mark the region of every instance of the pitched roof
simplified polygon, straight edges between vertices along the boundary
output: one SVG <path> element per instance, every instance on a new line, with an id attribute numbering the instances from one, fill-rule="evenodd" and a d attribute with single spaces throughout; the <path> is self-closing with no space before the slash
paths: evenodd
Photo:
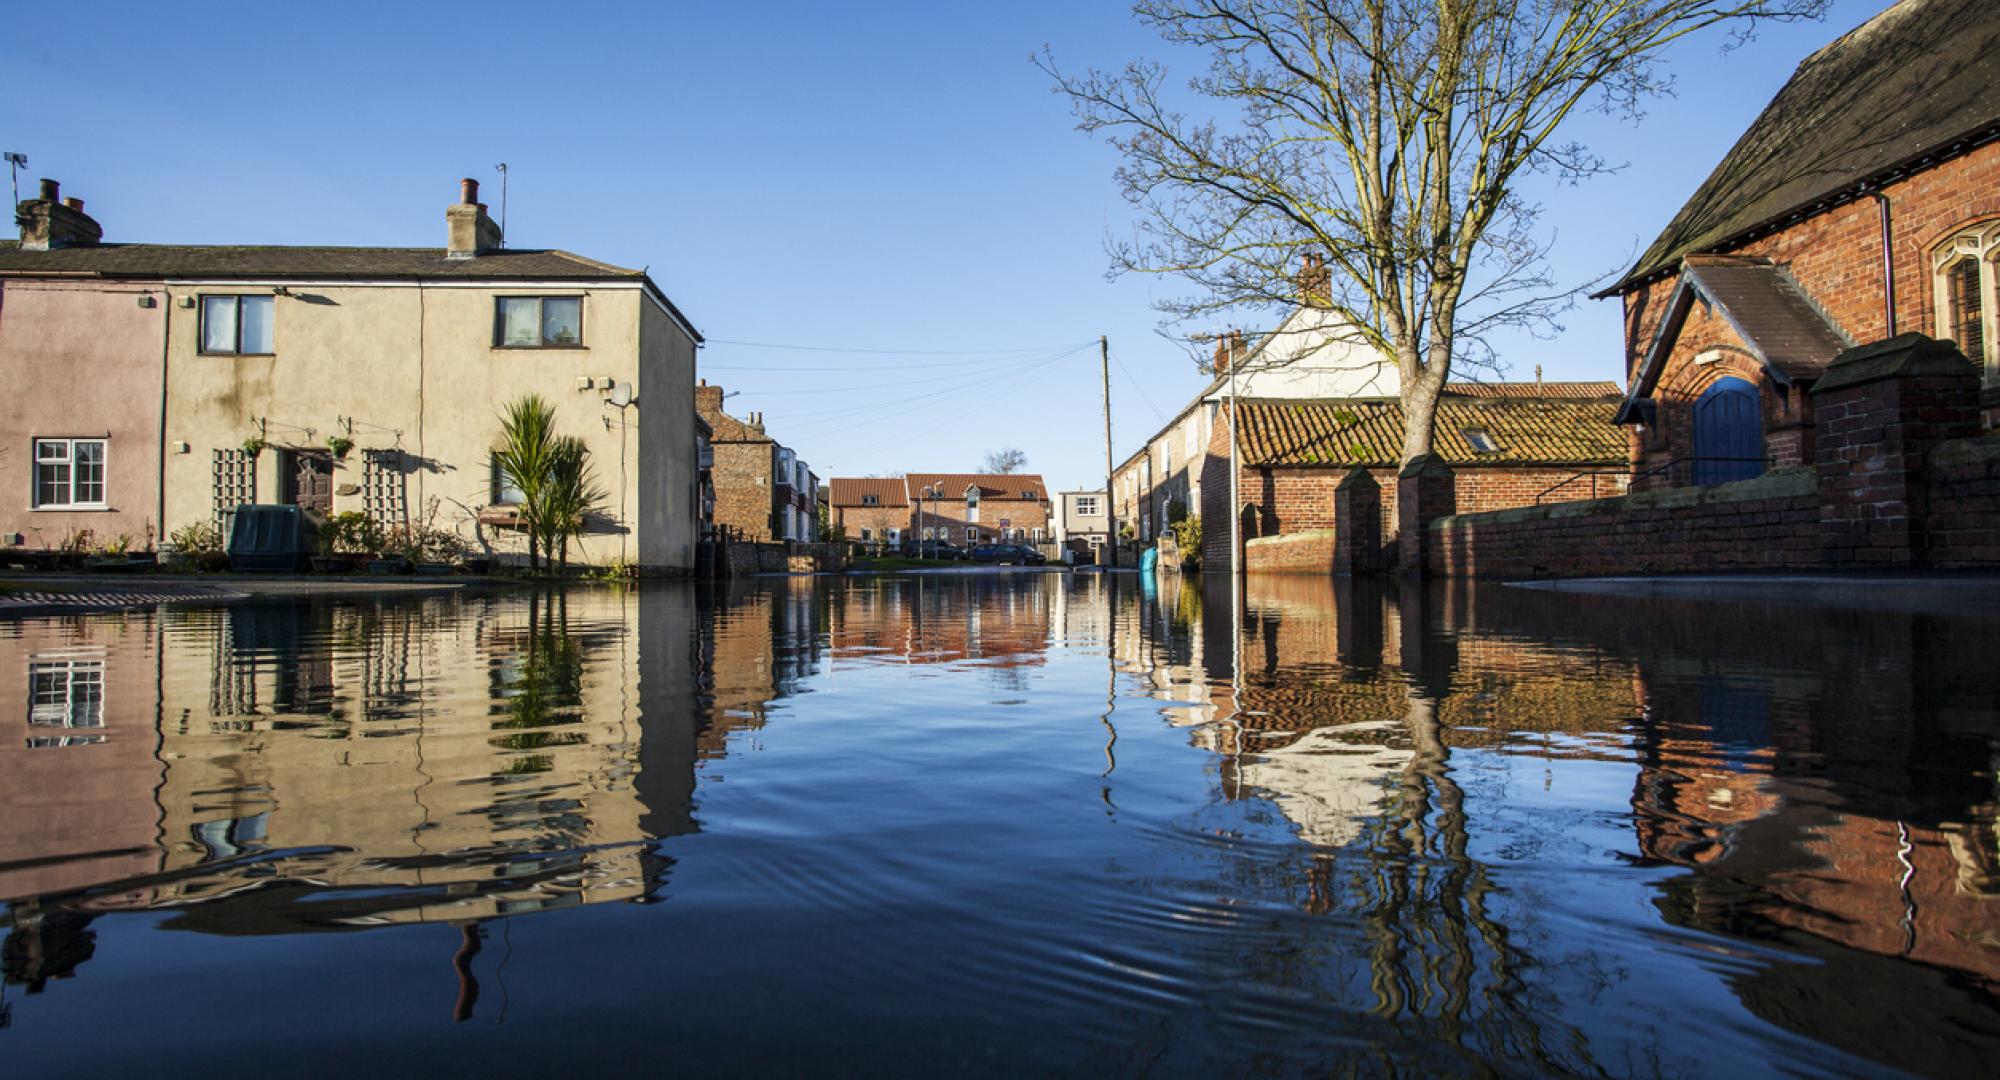
<path id="1" fill-rule="evenodd" d="M 910 473 L 905 477 L 912 498 L 927 487 L 937 486 L 947 498 L 961 497 L 969 487 L 977 486 L 983 499 L 1025 499 L 1044 500 L 1048 498 L 1047 487 L 1040 474 L 950 474 Z"/>
<path id="2" fill-rule="evenodd" d="M 644 284 L 695 337 L 702 340 L 689 321 L 650 280 L 645 271 L 616 266 L 557 249 L 502 248 L 469 258 L 448 258 L 444 248 L 355 247 L 239 245 L 96 244 L 37 251 L 22 249 L 17 240 L 0 241 L 0 275 L 77 275 L 124 278 L 319 279 L 411 280 L 415 279 L 517 281 L 631 281 Z"/>
<path id="3" fill-rule="evenodd" d="M 1579 381 L 1549 382 L 1537 381 L 1533 382 L 1455 382 L 1447 384 L 1445 392 L 1449 394 L 1482 398 L 1587 400 L 1618 396 L 1623 390 L 1617 383 L 1608 381 Z"/>
<path id="4" fill-rule="evenodd" d="M 767 433 L 757 430 L 747 423 L 724 412 L 703 410 L 697 405 L 696 415 L 709 423 L 712 430 L 712 443 L 776 443 L 775 439 Z"/>
<path id="5" fill-rule="evenodd" d="M 1676 266 L 1685 253 L 1713 250 L 1827 199 L 1857 194 L 1863 182 L 1890 175 L 1935 152 L 2000 128 L 2000 5 L 1990 0 L 1904 0 L 1808 57 L 1624 278 L 1601 296 L 1620 293 Z"/>
<path id="6" fill-rule="evenodd" d="M 1435 425 L 1434 452 L 1452 465 L 1622 465 L 1629 459 L 1627 434 L 1611 422 L 1619 401 L 1614 397 L 1557 400 L 1475 396 L 1450 393 L 1440 399 Z M 1400 462 L 1404 432 L 1403 413 L 1399 403 L 1383 400 L 1245 400 L 1240 403 L 1242 420 L 1238 437 L 1245 466 L 1394 466 Z M 1466 430 L 1483 430 L 1497 447 L 1493 452 L 1478 453 L 1467 440 Z"/>
<path id="7" fill-rule="evenodd" d="M 1690 287 L 1710 299 L 1761 360 L 1789 378 L 1815 378 L 1836 355 L 1852 344 L 1836 324 L 1816 306 L 1790 272 L 1766 259 L 1693 256 L 1684 261 L 1684 272 Z"/>
<path id="8" fill-rule="evenodd" d="M 888 507 L 906 507 L 908 503 L 905 494 L 904 481 L 900 478 L 831 478 L 826 487 L 830 505 L 838 507 L 860 507 L 866 505 L 862 497 L 872 495 L 878 500 L 873 505 Z"/>

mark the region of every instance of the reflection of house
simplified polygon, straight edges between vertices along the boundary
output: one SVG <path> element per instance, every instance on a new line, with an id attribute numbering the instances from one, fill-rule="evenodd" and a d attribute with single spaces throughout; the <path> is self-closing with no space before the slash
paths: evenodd
<path id="1" fill-rule="evenodd" d="M 2000 80 L 2000 7 L 1987 0 L 1903 0 L 1804 60 L 1788 82 L 1620 282 L 1604 294 L 1623 298 L 1629 390 L 1619 419 L 1630 427 L 1633 453 L 1649 484 L 1713 483 L 1814 461 L 1812 387 L 1835 356 L 1847 347 L 1914 331 L 1952 341 L 1984 368 L 1989 428 L 2000 409 L 2000 262 L 2000 204 L 1990 177 L 2000 158 Z"/>
<path id="2" fill-rule="evenodd" d="M 696 388 L 694 400 L 699 417 L 711 426 L 712 474 L 715 492 L 714 523 L 742 539 L 757 542 L 780 540 L 816 540 L 817 478 L 796 454 L 766 433 L 762 413 L 750 413 L 747 423 L 723 412 L 724 390 L 703 380 Z"/>
<path id="3" fill-rule="evenodd" d="M 626 561 L 657 571 L 692 567 L 698 498 L 691 392 L 697 332 L 647 275 L 554 250 L 505 248 L 470 179 L 447 212 L 446 244 L 438 249 L 103 244 L 94 221 L 50 198 L 22 203 L 23 243 L 0 244 L 0 278 L 9 282 L 2 350 L 31 350 L 6 365 L 121 396 L 37 419 L 4 425 L 35 437 L 37 508 L 71 507 L 96 516 L 7 517 L 4 532 L 62 525 L 141 533 L 141 518 L 165 530 L 223 517 L 241 502 L 294 503 L 322 511 L 359 511 L 391 526 L 428 517 L 506 555 L 521 549 L 508 506 L 515 497 L 489 464 L 506 403 L 532 392 L 556 404 L 558 433 L 582 438 L 610 498 L 572 557 L 591 563 Z M 116 331 L 88 346 L 72 343 L 105 327 Z M 73 296 L 45 294 L 57 278 Z M 45 400 L 77 401 L 69 388 Z"/>
<path id="4" fill-rule="evenodd" d="M 940 578 L 911 577 L 852 583 L 832 594 L 828 611 L 828 639 L 835 659 L 904 664 L 946 664 L 975 659 L 995 668 L 1041 666 L 1049 645 L 1052 592 L 1061 588 L 1060 577 L 995 578 L 954 575 Z"/>

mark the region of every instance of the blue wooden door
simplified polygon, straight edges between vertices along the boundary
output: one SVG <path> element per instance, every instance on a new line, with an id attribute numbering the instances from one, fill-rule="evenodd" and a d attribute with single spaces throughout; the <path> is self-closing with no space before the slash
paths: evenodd
<path id="1" fill-rule="evenodd" d="M 1731 377 L 1718 380 L 1696 401 L 1693 412 L 1694 484 L 1715 484 L 1758 476 L 1764 471 L 1762 426 L 1757 389 L 1746 380 Z"/>

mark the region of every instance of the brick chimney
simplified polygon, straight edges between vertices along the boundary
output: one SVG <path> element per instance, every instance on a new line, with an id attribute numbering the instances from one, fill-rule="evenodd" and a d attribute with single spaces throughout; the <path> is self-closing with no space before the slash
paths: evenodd
<path id="1" fill-rule="evenodd" d="M 461 181 L 461 198 L 459 203 L 447 209 L 448 232 L 447 257 L 453 259 L 466 259 L 482 255 L 499 247 L 502 239 L 499 228 L 487 213 L 487 207 L 478 201 L 479 185 L 477 179 L 467 178 Z"/>
<path id="2" fill-rule="evenodd" d="M 16 217 L 20 230 L 20 243 L 23 250 L 47 251 L 56 248 L 96 245 L 102 238 L 102 227 L 84 212 L 82 199 L 61 199 L 59 181 L 42 178 L 38 198 L 23 200 L 16 207 Z"/>
<path id="3" fill-rule="evenodd" d="M 695 389 L 695 406 L 698 414 L 705 418 L 713 418 L 722 415 L 723 389 L 720 385 L 712 386 L 703 380 Z"/>
<path id="4" fill-rule="evenodd" d="M 1218 376 L 1226 375 L 1233 366 L 1241 361 L 1246 351 L 1242 331 L 1238 329 L 1232 329 L 1224 334 L 1218 335 L 1212 361 L 1214 374 Z"/>
<path id="5" fill-rule="evenodd" d="M 1301 305 L 1324 304 L 1330 296 L 1331 285 L 1330 270 L 1326 267 L 1323 255 L 1317 252 L 1307 252 L 1303 258 L 1303 264 L 1297 279 Z"/>

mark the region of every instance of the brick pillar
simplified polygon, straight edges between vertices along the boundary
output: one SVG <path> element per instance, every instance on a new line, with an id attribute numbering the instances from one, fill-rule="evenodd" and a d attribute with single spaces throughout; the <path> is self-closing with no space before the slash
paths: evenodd
<path id="1" fill-rule="evenodd" d="M 1397 507 L 1399 572 L 1409 576 L 1422 576 L 1428 572 L 1429 522 L 1455 513 L 1454 471 L 1436 454 L 1423 454 L 1406 464 L 1398 476 Z"/>
<path id="2" fill-rule="evenodd" d="M 1350 470 L 1337 487 L 1334 496 L 1335 536 L 1334 540 L 1333 571 L 1338 575 L 1378 574 L 1382 569 L 1381 494 L 1379 485 L 1365 468 L 1357 467 Z"/>
<path id="3" fill-rule="evenodd" d="M 1975 435 L 1978 428 L 1978 371 L 1953 345 L 1918 334 L 1907 334 L 1845 351 L 1834 359 L 1812 390 L 1821 523 L 1821 555 L 1826 562 L 1846 568 L 1915 566 L 1924 565 L 1924 470 L 1931 449 L 1941 441 Z"/>

